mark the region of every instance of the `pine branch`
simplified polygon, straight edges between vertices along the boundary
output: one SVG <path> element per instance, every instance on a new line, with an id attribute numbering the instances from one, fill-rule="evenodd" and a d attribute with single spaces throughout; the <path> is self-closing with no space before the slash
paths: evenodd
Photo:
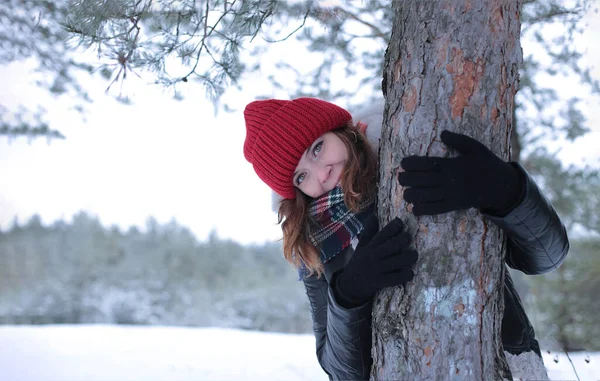
<path id="1" fill-rule="evenodd" d="M 377 27 L 373 24 L 362 19 L 353 13 L 340 7 L 336 7 L 334 11 L 339 12 L 352 19 L 370 28 L 374 33 L 374 35 L 382 39 L 387 42 L 389 35 L 384 33 Z"/>
<path id="2" fill-rule="evenodd" d="M 572 15 L 570 16 L 578 16 L 581 14 L 581 10 L 558 9 L 554 9 L 548 12 L 540 14 L 528 20 L 527 19 L 527 24 L 522 26 L 522 34 L 525 34 L 531 27 L 537 25 L 538 23 L 545 22 L 543 23 L 553 22 L 556 17 Z"/>
<path id="3" fill-rule="evenodd" d="M 272 40 L 265 38 L 263 38 L 263 40 L 270 43 L 274 43 L 286 41 L 288 39 L 298 31 L 305 26 L 307 20 L 310 13 L 310 9 L 308 9 L 305 14 L 303 18 L 303 20 L 300 26 L 299 26 L 285 37 L 281 39 L 277 40 Z"/>
<path id="4" fill-rule="evenodd" d="M 65 136 L 58 131 L 50 129 L 48 125 L 44 124 L 34 127 L 23 123 L 17 126 L 9 126 L 5 124 L 0 126 L 0 136 L 5 136 L 10 138 L 23 137 L 32 138 L 39 137 L 43 136 L 49 139 L 53 138 L 60 139 L 65 139 Z"/>
<path id="5" fill-rule="evenodd" d="M 197 50 L 198 48 L 198 52 L 196 56 L 196 61 L 191 71 L 186 75 L 182 78 L 186 80 L 191 74 L 195 74 L 195 71 L 199 63 L 202 51 L 206 46 L 206 39 L 212 32 L 225 16 L 228 13 L 223 13 L 219 18 L 211 30 L 211 32 L 208 32 L 208 21 L 209 5 L 209 1 L 207 0 L 206 1 L 205 13 L 203 17 L 204 21 L 204 25 L 203 36 L 201 40 L 199 45 L 195 46 Z"/>

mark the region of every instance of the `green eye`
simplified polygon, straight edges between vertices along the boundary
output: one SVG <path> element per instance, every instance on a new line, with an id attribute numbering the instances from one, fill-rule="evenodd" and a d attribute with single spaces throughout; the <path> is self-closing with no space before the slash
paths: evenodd
<path id="1" fill-rule="evenodd" d="M 299 185 L 303 182 L 306 175 L 307 174 L 303 173 L 297 177 L 296 180 L 296 184 Z"/>
<path id="2" fill-rule="evenodd" d="M 313 147 L 313 155 L 316 157 L 322 148 L 323 143 L 322 141 L 318 143 Z"/>

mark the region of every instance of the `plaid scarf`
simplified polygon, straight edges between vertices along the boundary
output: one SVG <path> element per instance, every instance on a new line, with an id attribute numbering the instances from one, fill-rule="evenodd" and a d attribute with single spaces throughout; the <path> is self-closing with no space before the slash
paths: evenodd
<path id="1" fill-rule="evenodd" d="M 344 202 L 344 193 L 339 185 L 329 192 L 318 198 L 313 200 L 309 205 L 309 214 L 311 218 L 311 231 L 309 235 L 310 241 L 320 251 L 320 259 L 322 263 L 326 263 L 350 245 L 351 241 L 361 233 L 363 228 L 362 223 L 373 210 L 371 206 L 374 202 L 374 198 L 366 201 L 360 207 L 361 212 L 355 214 L 348 209 Z M 302 277 L 308 274 L 308 270 L 302 265 L 299 270 L 299 275 Z"/>

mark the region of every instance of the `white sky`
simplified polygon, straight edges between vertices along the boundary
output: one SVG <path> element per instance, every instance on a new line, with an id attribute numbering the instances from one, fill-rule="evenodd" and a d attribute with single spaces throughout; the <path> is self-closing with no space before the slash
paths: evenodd
<path id="1" fill-rule="evenodd" d="M 189 227 L 202 239 L 215 227 L 221 237 L 230 237 L 242 242 L 260 241 L 279 238 L 276 216 L 270 209 L 270 191 L 256 176 L 250 164 L 245 161 L 242 151 L 245 130 L 242 112 L 245 104 L 253 100 L 251 95 L 239 94 L 234 105 L 238 112 L 214 116 L 212 104 L 204 98 L 203 90 L 198 86 L 181 102 L 175 101 L 156 86 L 139 86 L 139 90 L 130 92 L 135 104 L 126 107 L 101 93 L 107 84 L 99 84 L 95 102 L 90 106 L 84 123 L 75 113 L 64 112 L 68 105 L 48 107 L 52 125 L 67 136 L 67 140 L 54 140 L 48 145 L 45 139 L 35 140 L 29 146 L 23 138 L 8 145 L 4 139 L 0 144 L 0 222 L 6 227 L 16 214 L 24 220 L 37 211 L 46 223 L 60 217 L 68 219 L 79 210 L 85 210 L 97 215 L 105 225 L 116 223 L 125 228 L 133 224 L 144 226 L 147 216 L 154 216 L 159 222 L 166 222 L 174 218 L 180 223 Z M 3 84 L 2 103 L 16 103 L 31 97 L 42 97 L 43 93 L 26 86 L 27 70 L 23 66 L 13 65 L 0 71 Z"/>
<path id="2" fill-rule="evenodd" d="M 242 108 L 257 95 L 253 90 L 276 97 L 286 98 L 286 94 L 270 89 L 262 74 L 247 75 L 244 92 L 230 91 L 225 100 L 236 112 L 214 115 L 212 104 L 205 99 L 201 86 L 190 86 L 184 101 L 175 102 L 165 90 L 154 85 L 145 85 L 131 75 L 124 85 L 125 92 L 135 101 L 133 105 L 123 106 L 104 94 L 105 82 L 90 83 L 90 91 L 96 101 L 91 105 L 84 121 L 76 114 L 68 111 L 69 105 L 65 100 L 58 101 L 30 85 L 29 65 L 19 63 L 0 68 L 0 104 L 13 107 L 35 100 L 41 102 L 49 111 L 51 127 L 58 129 L 68 138 L 64 141 L 54 140 L 49 146 L 44 138 L 29 144 L 22 138 L 9 144 L 4 137 L 0 142 L 0 226 L 6 229 L 16 215 L 22 223 L 34 213 L 39 213 L 46 224 L 62 217 L 68 220 L 81 209 L 99 217 L 104 225 L 117 224 L 124 229 L 132 225 L 144 226 L 147 216 L 154 216 L 160 223 L 174 219 L 188 227 L 202 240 L 214 228 L 219 235 L 245 243 L 279 239 L 281 234 L 271 207 L 269 188 L 261 182 L 243 156 L 242 149 L 245 132 Z M 560 157 L 567 163 L 585 163 L 598 166 L 600 155 L 600 101 L 588 99 L 587 114 L 592 132 L 572 145 L 563 145 Z M 595 65 L 594 78 L 600 78 L 600 46 L 596 43 L 600 32 L 600 15 L 594 14 L 587 18 L 589 27 L 580 42 L 588 51 L 589 63 Z M 279 45 L 291 62 L 301 62 L 306 59 L 301 50 Z M 566 80 L 563 90 L 575 89 Z"/>

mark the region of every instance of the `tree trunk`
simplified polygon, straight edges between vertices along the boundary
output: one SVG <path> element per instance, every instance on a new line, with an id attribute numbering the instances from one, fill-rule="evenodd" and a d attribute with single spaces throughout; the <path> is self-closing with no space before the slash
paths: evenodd
<path id="1" fill-rule="evenodd" d="M 510 379 L 511 375 L 502 348 L 500 332 L 503 309 L 504 258 L 506 242 L 502 231 L 484 219 L 476 209 L 418 218 L 410 214 L 410 206 L 403 201 L 402 190 L 397 181 L 401 158 L 409 155 L 454 156 L 438 139 L 443 129 L 459 132 L 476 138 L 506 160 L 509 156 L 515 94 L 518 86 L 518 70 L 522 57 L 520 43 L 520 0 L 437 0 L 419 1 L 393 1 L 395 19 L 386 56 L 383 85 L 386 102 L 381 140 L 380 165 L 379 213 L 383 224 L 399 215 L 412 230 L 415 244 L 420 256 L 414 280 L 405 288 L 386 289 L 377 295 L 373 312 L 373 366 L 371 378 L 375 380 L 447 380 L 451 379 L 480 380 Z"/>

